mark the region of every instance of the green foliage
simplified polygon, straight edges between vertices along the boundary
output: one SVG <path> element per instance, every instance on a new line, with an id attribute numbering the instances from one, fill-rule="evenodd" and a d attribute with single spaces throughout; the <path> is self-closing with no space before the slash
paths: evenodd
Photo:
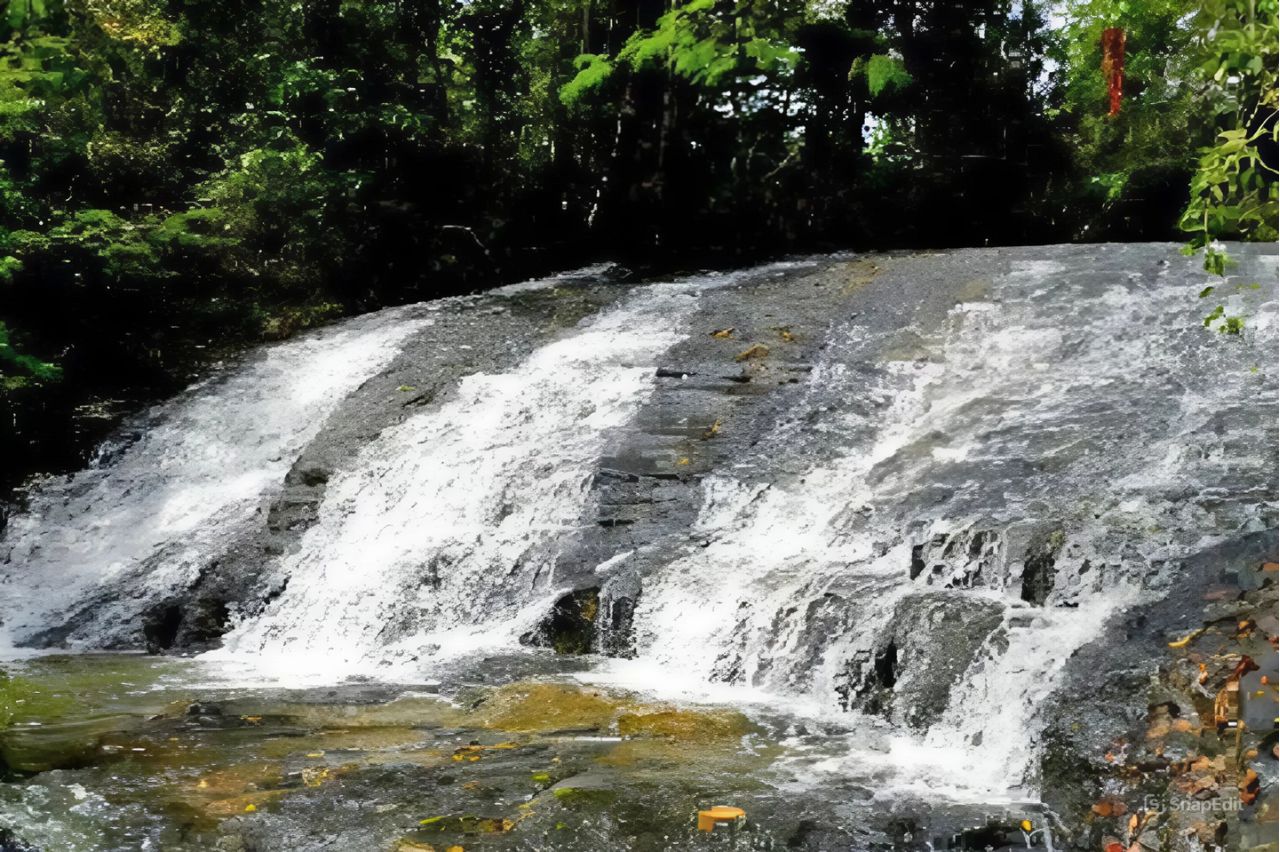
<path id="1" fill-rule="evenodd" d="M 767 13 L 768 5 L 754 0 L 740 0 L 732 4 L 723 4 L 710 0 L 690 0 L 674 6 L 659 18 L 653 28 L 639 30 L 630 36 L 617 56 L 617 62 L 636 70 L 652 65 L 665 67 L 678 76 L 700 86 L 717 87 L 729 83 L 740 75 L 782 72 L 794 65 L 799 55 L 786 38 L 788 23 L 786 16 L 778 17 Z"/>
<path id="2" fill-rule="evenodd" d="M 586 95 L 601 86 L 612 74 L 614 66 L 609 57 L 599 54 L 582 54 L 575 58 L 574 66 L 577 71 L 575 76 L 561 88 L 559 96 L 562 102 L 567 105 L 577 104 Z"/>
<path id="3" fill-rule="evenodd" d="M 1071 202 L 1082 211 L 1081 234 L 1087 237 L 1108 226 L 1134 219 L 1126 236 L 1139 239 L 1166 238 L 1173 232 L 1168 212 L 1159 201 L 1159 185 L 1185 186 L 1191 168 L 1187 149 L 1209 139 L 1196 122 L 1188 57 L 1191 35 L 1185 24 L 1199 6 L 1197 0 L 1072 0 L 1064 6 L 1065 23 L 1051 52 L 1058 63 L 1061 103 L 1050 111 L 1069 128 L 1074 158 L 1086 180 L 1081 197 Z M 1123 97 L 1119 115 L 1109 115 L 1107 83 L 1102 71 L 1102 31 L 1109 27 L 1121 27 L 1126 34 Z M 1148 223 L 1154 218 L 1156 231 Z"/>
<path id="4" fill-rule="evenodd" d="M 117 282 L 135 278 L 145 279 L 159 274 L 155 250 L 147 238 L 146 229 L 128 221 L 108 210 L 89 209 L 75 212 L 51 228 L 45 236 L 19 242 L 20 253 L 24 242 L 28 248 L 47 250 L 68 256 L 87 256 L 97 263 L 106 279 Z"/>
<path id="5" fill-rule="evenodd" d="M 1225 315 L 1225 305 L 1218 305 L 1203 320 L 1204 327 L 1210 328 L 1217 324 L 1217 332 L 1225 334 L 1236 335 L 1240 334 L 1244 327 L 1244 317 Z"/>
<path id="6" fill-rule="evenodd" d="M 10 31 L 24 31 L 45 16 L 47 11 L 43 0 L 8 0 L 5 12 L 5 22 Z"/>
<path id="7" fill-rule="evenodd" d="M 1277 240 L 1277 220 L 1280 216 L 1280 187 L 1273 159 L 1275 147 L 1279 142 L 1277 72 L 1279 29 L 1277 25 L 1277 0 L 1207 0 L 1195 18 L 1197 68 L 1201 83 L 1200 102 L 1217 131 L 1212 144 L 1203 149 L 1190 183 L 1190 200 L 1180 219 L 1180 227 L 1191 235 L 1184 253 L 1203 252 L 1205 271 L 1225 278 L 1230 260 L 1221 239 Z M 1243 326 L 1243 317 L 1223 317 L 1223 306 L 1219 306 L 1203 321 L 1207 327 L 1220 318 L 1219 332 L 1238 334 Z"/>
<path id="8" fill-rule="evenodd" d="M 603 4 L 581 0 L 432 2 L 226 3 L 202 0 L 5 0 L 8 30 L 0 40 L 0 315 L 7 324 L 0 370 L 31 408 L 0 411 L 0 455 L 37 443 L 43 432 L 31 417 L 57 396 L 67 407 L 123 391 L 134 375 L 151 390 L 187 380 L 195 362 L 245 341 L 282 336 L 349 311 L 463 291 L 611 255 L 650 264 L 863 246 L 1053 242 L 1072 237 L 1166 239 L 1174 230 L 1170 198 L 1186 196 L 1198 148 L 1207 146 L 1188 219 L 1205 235 L 1265 237 L 1275 182 L 1256 155 L 1269 132 L 1258 80 L 1274 73 L 1274 0 L 1259 0 L 1263 29 L 1212 24 L 1239 15 L 1242 0 L 1073 0 L 1065 4 L 1066 27 L 1050 30 L 1047 0 L 788 2 L 781 0 L 674 0 L 661 4 Z M 1117 24 L 1128 32 L 1125 102 L 1120 116 L 1106 117 L 1099 42 L 1102 28 Z M 1127 229 L 1129 220 L 1145 216 L 1164 230 Z M 55 395 L 56 360 L 67 372 Z"/>
<path id="9" fill-rule="evenodd" d="M 86 10 L 102 33 L 114 40 L 154 53 L 163 48 L 175 46 L 181 42 L 181 32 L 176 23 L 168 19 L 163 4 L 150 0 L 85 0 Z"/>
<path id="10" fill-rule="evenodd" d="M 61 369 L 55 364 L 41 360 L 16 349 L 10 340 L 10 332 L 4 323 L 0 321 L 0 382 L 11 388 L 21 386 L 32 380 L 43 382 L 58 381 L 61 377 Z M 4 709 L 0 706 L 0 717 Z M 12 257 L 4 260 L 11 261 Z"/>
<path id="11" fill-rule="evenodd" d="M 871 95 L 878 95 L 890 88 L 903 89 L 911 83 L 912 78 L 900 59 L 884 54 L 875 54 L 868 58 L 865 67 L 865 72 L 868 89 Z"/>

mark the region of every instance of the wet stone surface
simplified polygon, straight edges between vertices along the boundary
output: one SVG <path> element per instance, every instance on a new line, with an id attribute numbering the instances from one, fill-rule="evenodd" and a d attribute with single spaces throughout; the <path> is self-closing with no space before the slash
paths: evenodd
<path id="1" fill-rule="evenodd" d="M 789 791 L 772 770 L 794 741 L 821 747 L 820 729 L 796 737 L 794 725 L 781 717 L 720 707 L 676 705 L 554 677 L 489 686 L 461 682 L 414 688 L 361 684 L 298 691 L 222 686 L 199 678 L 229 676 L 197 663 L 135 656 L 45 657 L 7 667 L 2 704 L 8 722 L 0 741 L 8 781 L 0 786 L 0 823 L 34 849 L 113 850 L 508 849 L 738 849 L 919 848 L 921 837 L 986 820 L 1035 817 L 1036 808 L 940 807 L 906 798 L 880 801 L 872 787 Z M 747 823 L 708 834 L 694 829 L 696 810 L 729 803 L 747 811 Z M 489 661 L 494 679 L 511 670 L 509 662 Z M 539 666 L 537 654 L 516 667 Z"/>
<path id="2" fill-rule="evenodd" d="M 811 259 L 670 281 L 632 282 L 598 271 L 360 317 L 246 356 L 241 364 L 136 419 L 86 472 L 37 484 L 0 539 L 0 641 L 61 653 L 124 649 L 161 655 L 47 656 L 8 664 L 0 699 L 0 849 L 453 850 L 911 850 L 1026 848 L 1017 822 L 1052 826 L 1060 849 L 1201 852 L 1216 842 L 1253 850 L 1275 813 L 1272 652 L 1276 513 L 1275 246 L 1239 246 L 1232 275 L 1214 294 L 1247 320 L 1239 336 L 1204 326 L 1203 271 L 1169 244 L 1030 247 Z M 1221 802 L 1234 789 L 1253 809 L 1202 824 L 1134 814 L 1148 795 Z M 745 809 L 745 825 L 699 834 L 694 815 L 713 804 Z M 1218 723 L 1238 713 L 1238 743 Z"/>

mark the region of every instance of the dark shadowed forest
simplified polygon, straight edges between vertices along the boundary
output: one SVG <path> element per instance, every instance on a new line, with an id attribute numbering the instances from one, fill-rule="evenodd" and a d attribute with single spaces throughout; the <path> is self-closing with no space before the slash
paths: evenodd
<path id="1" fill-rule="evenodd" d="M 279 338 L 343 314 L 475 289 L 606 259 L 644 273 L 731 264 L 799 252 L 1116 240 L 1188 240 L 1207 251 L 1210 268 L 1228 263 L 1212 239 L 1275 239 L 1276 2 L 1229 0 L 969 0 L 398 0 L 394 2 L 210 0 L 8 0 L 0 89 L 0 444 L 7 480 L 72 463 L 124 409 L 177 387 L 248 341 Z M 1123 57 L 1104 58 L 1103 31 L 1121 29 Z"/>

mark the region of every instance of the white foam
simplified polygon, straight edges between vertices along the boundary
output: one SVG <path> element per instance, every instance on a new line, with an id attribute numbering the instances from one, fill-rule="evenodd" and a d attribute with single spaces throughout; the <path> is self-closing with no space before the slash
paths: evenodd
<path id="1" fill-rule="evenodd" d="M 319 658 L 330 671 L 381 665 L 411 666 L 420 659 L 511 645 L 545 613 L 561 586 L 555 567 L 562 545 L 578 529 L 597 461 L 612 431 L 625 424 L 652 391 L 655 359 L 680 338 L 679 318 L 697 306 L 695 285 L 654 286 L 539 350 L 509 373 L 466 376 L 449 400 L 386 431 L 362 450 L 352 465 L 330 479 L 316 524 L 305 533 L 299 549 L 272 568 L 288 586 L 276 601 L 228 635 L 221 655 L 258 654 L 282 658 Z"/>
<path id="2" fill-rule="evenodd" d="M 110 460 L 63 480 L 49 480 L 34 490 L 27 511 L 14 517 L 6 534 L 0 592 L 0 645 L 18 641 L 45 627 L 113 578 L 150 566 L 137 580 L 146 590 L 162 591 L 187 585 L 206 560 L 248 524 L 282 484 L 285 473 L 342 399 L 391 360 L 403 339 L 425 322 L 407 317 L 404 309 L 394 309 L 339 325 L 268 349 L 239 371 L 199 385 L 157 411 L 137 441 L 114 453 Z"/>

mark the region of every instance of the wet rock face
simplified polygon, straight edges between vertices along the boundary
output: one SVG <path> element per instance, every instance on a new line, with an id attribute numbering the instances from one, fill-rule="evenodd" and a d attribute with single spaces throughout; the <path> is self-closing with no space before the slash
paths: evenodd
<path id="1" fill-rule="evenodd" d="M 546 618 L 532 631 L 521 637 L 522 643 L 533 646 L 549 647 L 559 654 L 585 654 L 598 649 L 597 624 L 601 619 L 600 606 L 600 590 L 595 587 L 576 591 L 563 596 L 557 600 Z"/>
<path id="2" fill-rule="evenodd" d="M 1040 768 L 1043 799 L 1059 816 L 1058 848 L 1095 851 L 1114 841 L 1123 846 L 1193 852 L 1208 848 L 1255 849 L 1274 843 L 1277 800 L 1275 734 L 1277 658 L 1274 649 L 1278 632 L 1275 609 L 1277 540 L 1274 531 L 1235 537 L 1191 555 L 1179 566 L 1182 582 L 1163 599 L 1135 608 L 1072 658 L 1064 675 L 1061 696 L 1048 710 Z M 1232 694 L 1249 697 L 1241 706 L 1219 699 Z"/>
<path id="3" fill-rule="evenodd" d="M 980 657 L 989 643 L 998 640 L 1003 621 L 1003 608 L 995 601 L 933 593 L 910 595 L 896 606 L 890 627 L 877 649 L 849 660 L 837 689 L 844 708 L 883 716 L 894 723 L 924 731 L 946 711 L 953 686 Z"/>
<path id="4" fill-rule="evenodd" d="M 1060 531 L 1055 531 L 1047 535 L 1040 536 L 1030 544 L 1023 560 L 1020 596 L 1022 600 L 1037 606 L 1043 606 L 1054 588 L 1055 576 L 1055 561 L 1062 548 L 1064 537 Z"/>
<path id="5" fill-rule="evenodd" d="M 219 645 L 237 653 L 297 653 L 344 672 L 421 680 L 457 647 L 550 649 L 556 666 L 598 664 L 592 654 L 642 658 L 635 671 L 671 673 L 685 683 L 752 687 L 822 711 L 872 714 L 913 735 L 974 745 L 1003 732 L 1010 764 L 1029 761 L 1039 709 L 1052 700 L 1057 669 L 1109 620 L 1179 584 L 1180 559 L 1204 539 L 1274 526 L 1272 417 L 1274 314 L 1270 284 L 1240 298 L 1258 320 L 1241 338 L 1214 335 L 1199 324 L 1195 265 L 1167 246 L 1058 246 L 808 261 L 672 282 L 621 285 L 593 277 L 382 313 L 250 356 L 236 371 L 159 410 L 105 463 L 10 521 L 0 573 L 0 615 L 19 641 L 183 653 Z M 1242 270 L 1263 280 L 1275 261 L 1257 247 L 1241 250 Z"/>
<path id="6" fill-rule="evenodd" d="M 950 534 L 935 535 L 926 542 L 913 547 L 910 579 L 932 586 L 963 589 L 988 587 L 1001 589 L 1004 579 L 1004 543 L 1000 531 L 969 528 Z"/>

